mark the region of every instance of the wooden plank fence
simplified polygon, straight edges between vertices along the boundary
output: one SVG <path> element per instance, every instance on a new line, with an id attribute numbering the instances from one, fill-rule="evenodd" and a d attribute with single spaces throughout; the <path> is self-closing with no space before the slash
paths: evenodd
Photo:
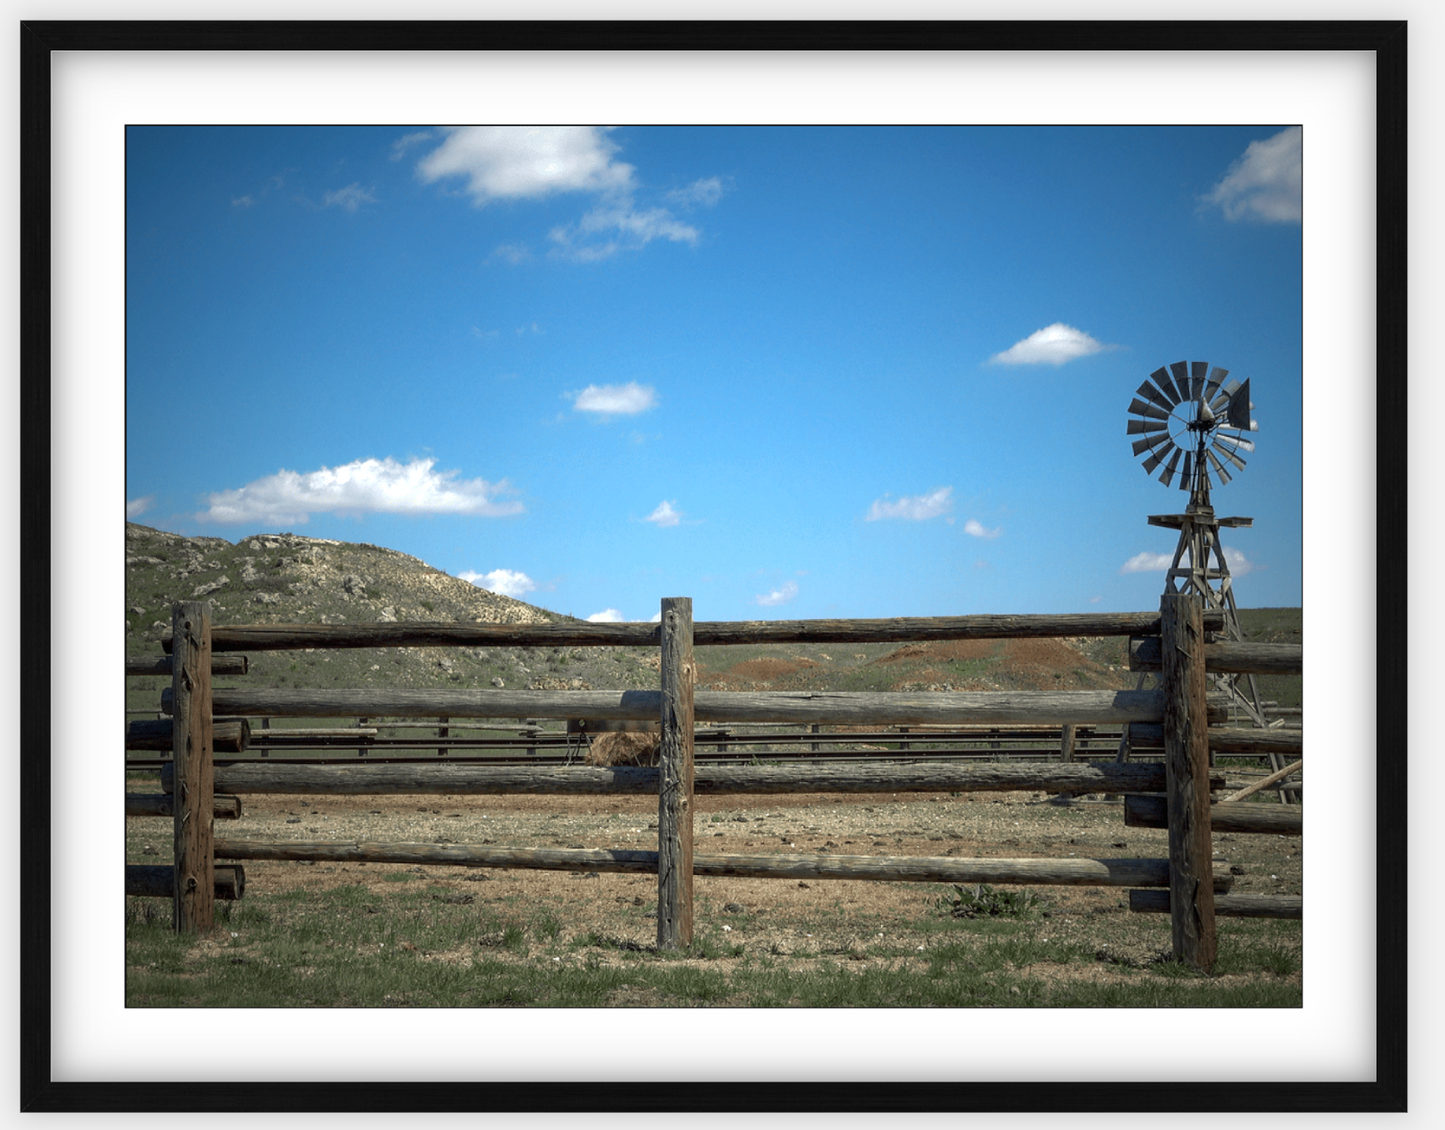
<path id="1" fill-rule="evenodd" d="M 1197 595 L 1168 594 L 1156 614 L 948 617 L 919 619 L 693 623 L 691 598 L 666 598 L 657 624 L 456 625 L 430 624 L 212 626 L 205 604 L 177 604 L 164 658 L 127 661 L 127 674 L 172 673 L 161 700 L 173 757 L 162 769 L 162 796 L 127 798 L 127 814 L 171 815 L 174 832 L 173 867 L 127 868 L 128 894 L 171 894 L 177 932 L 211 929 L 214 898 L 240 898 L 245 881 L 240 859 L 359 860 L 578 870 L 638 871 L 658 874 L 658 948 L 677 951 L 692 941 L 694 874 L 1130 887 L 1133 910 L 1170 913 L 1175 958 L 1208 972 L 1216 961 L 1215 915 L 1298 916 L 1299 901 L 1228 896 L 1229 877 L 1212 875 L 1212 829 L 1299 834 L 1298 810 L 1281 824 L 1273 806 L 1210 803 L 1225 777 L 1208 766 L 1211 750 L 1288 752 L 1299 758 L 1299 735 L 1222 729 L 1227 703 L 1205 689 L 1209 671 L 1298 670 L 1298 650 L 1210 643 L 1209 634 L 1223 629 L 1222 614 L 1205 611 Z M 1126 795 L 1125 822 L 1170 829 L 1168 860 L 984 859 L 818 855 L 696 855 L 693 850 L 693 798 L 700 793 L 1022 790 Z M 696 691 L 694 648 L 701 644 L 818 642 L 839 643 L 1099 635 L 1129 635 L 1136 663 L 1159 662 L 1161 687 L 1148 691 L 877 693 Z M 213 820 L 237 818 L 246 792 L 335 794 L 482 793 L 646 793 L 658 796 L 658 851 L 527 849 L 453 844 L 265 843 L 214 838 Z M 445 727 L 469 718 L 576 719 L 659 725 L 662 752 L 656 768 L 424 763 L 309 764 L 227 760 L 224 753 L 245 748 L 247 731 L 226 729 L 219 760 L 217 713 L 232 719 L 291 717 L 432 717 Z M 661 648 L 661 691 L 365 690 L 246 690 L 212 688 L 212 673 L 245 673 L 244 656 L 214 654 L 265 649 L 437 646 L 640 646 Z M 1151 762 L 969 763 L 941 760 L 906 764 L 831 762 L 780 765 L 694 764 L 695 726 L 704 722 L 827 725 L 1058 727 L 1067 740 L 1075 727 L 1123 723 L 1142 742 L 1157 736 L 1166 760 Z"/>

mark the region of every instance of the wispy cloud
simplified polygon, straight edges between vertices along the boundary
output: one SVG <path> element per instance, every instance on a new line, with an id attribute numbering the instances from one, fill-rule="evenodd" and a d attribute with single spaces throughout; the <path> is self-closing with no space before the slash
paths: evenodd
<path id="1" fill-rule="evenodd" d="M 126 516 L 128 520 L 144 513 L 152 507 L 156 497 L 152 494 L 132 500 L 128 500 L 126 504 Z"/>
<path id="2" fill-rule="evenodd" d="M 1083 331 L 1062 323 L 1054 323 L 1039 330 L 1005 350 L 992 356 L 989 363 L 1011 365 L 1049 364 L 1057 366 L 1090 354 L 1120 348 L 1101 343 Z"/>
<path id="3" fill-rule="evenodd" d="M 221 523 L 258 522 L 304 524 L 312 513 L 357 515 L 370 512 L 400 514 L 447 514 L 489 517 L 507 516 L 523 512 L 522 503 L 498 501 L 497 496 L 510 490 L 505 480 L 493 484 L 482 479 L 460 480 L 457 471 L 435 472 L 435 459 L 412 459 L 408 464 L 391 458 L 358 460 L 345 465 L 305 473 L 283 470 L 237 489 L 213 493 L 207 497 L 208 509 L 195 515 L 198 520 Z"/>
<path id="4" fill-rule="evenodd" d="M 756 595 L 753 599 L 754 603 L 763 606 L 777 606 L 791 601 L 798 595 L 799 587 L 794 581 L 787 581 L 777 588 L 768 593 Z"/>
<path id="5" fill-rule="evenodd" d="M 639 187 L 635 167 L 618 159 L 620 148 L 605 128 L 570 126 L 548 127 L 486 126 L 443 130 L 441 143 L 418 162 L 417 175 L 425 184 L 462 177 L 465 192 L 479 208 L 500 200 L 539 199 L 562 193 L 589 193 L 602 199 L 574 222 L 556 225 L 550 230 L 551 256 L 580 261 L 599 261 L 624 250 L 636 250 L 657 239 L 694 244 L 700 239 L 699 229 L 678 219 L 669 207 L 638 205 Z M 667 204 L 684 209 L 715 204 L 725 191 L 720 177 L 702 179 L 666 195 Z M 522 244 L 511 243 L 495 249 L 492 258 L 517 264 L 531 257 Z"/>
<path id="6" fill-rule="evenodd" d="M 675 501 L 662 501 L 645 520 L 661 527 L 676 526 L 682 519 L 682 514 L 675 509 Z"/>
<path id="7" fill-rule="evenodd" d="M 1227 219 L 1232 221 L 1244 219 L 1266 222 L 1297 223 L 1302 222 L 1302 131 L 1300 127 L 1289 127 L 1268 139 L 1251 142 L 1242 156 L 1235 161 L 1221 181 L 1203 199 L 1205 203 L 1220 207 Z"/>
<path id="8" fill-rule="evenodd" d="M 556 245 L 553 253 L 581 261 L 598 261 L 623 250 L 635 250 L 658 238 L 696 244 L 701 235 L 697 228 L 676 219 L 667 209 L 653 208 L 640 211 L 625 203 L 617 205 L 607 205 L 588 211 L 576 225 L 560 225 L 552 229 L 548 238 Z"/>
<path id="9" fill-rule="evenodd" d="M 684 208 L 701 206 L 712 207 L 719 201 L 724 193 L 725 188 L 721 178 L 714 176 L 698 180 L 683 188 L 671 190 L 666 195 L 666 200 L 671 204 Z"/>
<path id="10" fill-rule="evenodd" d="M 585 617 L 588 622 L 601 623 L 608 623 L 625 622 L 626 618 L 620 611 L 614 608 L 608 608 Z"/>
<path id="11" fill-rule="evenodd" d="M 964 529 L 966 533 L 972 536 L 984 539 L 993 539 L 1001 535 L 1002 531 L 1001 527 L 990 530 L 984 527 L 981 523 L 974 519 L 970 519 L 965 522 Z"/>
<path id="12" fill-rule="evenodd" d="M 349 213 L 356 213 L 363 204 L 377 203 L 372 189 L 363 187 L 357 182 L 340 189 L 326 192 L 323 196 L 323 207 L 337 206 Z"/>
<path id="13" fill-rule="evenodd" d="M 234 207 L 248 208 L 254 205 L 256 201 L 252 196 L 248 195 L 233 198 L 231 202 Z"/>
<path id="14" fill-rule="evenodd" d="M 498 568 L 484 574 L 469 570 L 458 573 L 459 578 L 492 592 L 509 597 L 518 598 L 537 589 L 537 584 L 524 572 Z"/>
<path id="15" fill-rule="evenodd" d="M 400 161 L 412 147 L 420 143 L 431 139 L 435 135 L 429 130 L 425 130 L 407 134 L 395 141 L 392 146 L 391 155 L 391 160 Z"/>
<path id="16" fill-rule="evenodd" d="M 891 502 L 888 495 L 872 503 L 865 520 L 870 521 L 886 519 L 926 520 L 951 513 L 953 487 L 945 486 L 921 496 L 905 496 Z"/>
<path id="17" fill-rule="evenodd" d="M 617 385 L 590 385 L 579 393 L 569 394 L 575 396 L 573 407 L 576 411 L 590 412 L 605 416 L 635 415 L 653 408 L 657 404 L 655 388 L 633 382 Z"/>

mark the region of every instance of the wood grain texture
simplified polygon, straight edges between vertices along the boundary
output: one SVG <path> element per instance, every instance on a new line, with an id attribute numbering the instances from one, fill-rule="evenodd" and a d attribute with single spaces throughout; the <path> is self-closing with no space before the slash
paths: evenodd
<path id="1" fill-rule="evenodd" d="M 1160 629 L 1158 614 L 1141 613 L 1038 615 L 977 615 L 957 617 L 700 622 L 694 625 L 694 646 L 784 643 L 877 643 L 967 639 L 1139 635 L 1157 635 Z M 269 650 L 419 646 L 647 646 L 660 647 L 661 626 L 646 624 L 551 623 L 547 624 L 464 624 L 453 622 L 408 622 L 383 624 L 261 624 L 216 626 L 213 647 L 218 652 Z M 1224 629 L 1223 613 L 1206 616 L 1206 627 L 1213 632 Z M 172 638 L 161 639 L 163 650 L 172 651 Z"/>
<path id="2" fill-rule="evenodd" d="M 697 854 L 694 858 L 695 875 L 794 879 L 853 879 L 889 881 L 1088 886 L 1167 887 L 1169 866 L 1164 859 L 975 859 L 815 854 L 742 855 L 738 854 Z M 217 854 L 222 859 L 421 864 L 552 870 L 649 873 L 658 870 L 657 851 L 602 849 L 543 849 L 424 843 L 321 843 L 225 839 L 217 842 Z"/>
<path id="3" fill-rule="evenodd" d="M 1209 974 L 1217 959 L 1217 941 L 1213 911 L 1212 850 L 1209 790 L 1203 784 L 1208 775 L 1208 736 L 1205 724 L 1206 675 L 1203 653 L 1202 599 L 1194 595 L 1171 593 L 1161 597 L 1162 682 L 1165 697 L 1164 740 L 1168 808 L 1172 943 L 1174 958 Z"/>
<path id="4" fill-rule="evenodd" d="M 1213 899 L 1215 916 L 1302 919 L 1302 896 L 1256 896 L 1216 894 Z M 1129 895 L 1129 909 L 1134 912 L 1157 913 L 1169 913 L 1171 908 L 1170 893 L 1166 890 L 1130 890 Z"/>
<path id="5" fill-rule="evenodd" d="M 1164 765 L 1145 762 L 1077 762 L 1072 764 L 1004 763 L 968 764 L 940 762 L 870 765 L 847 761 L 836 764 L 812 763 L 772 766 L 702 764 L 694 766 L 694 793 L 707 795 L 821 793 L 1030 791 L 1084 793 L 1160 793 L 1167 787 Z M 225 794 L 416 795 L 553 795 L 659 794 L 659 768 L 622 766 L 607 767 L 411 763 L 326 765 L 274 764 L 258 760 L 217 764 L 214 787 Z M 168 764 L 161 769 L 162 789 L 173 790 L 174 768 Z M 1225 773 L 1216 770 L 1208 782 L 1214 790 L 1225 787 Z"/>
<path id="6" fill-rule="evenodd" d="M 1220 641 L 1205 644 L 1203 651 L 1206 671 L 1210 673 L 1297 674 L 1302 671 L 1303 647 L 1298 644 L 1261 643 L 1232 641 Z M 1161 640 L 1157 637 L 1134 637 L 1129 640 L 1129 670 L 1141 672 L 1156 672 L 1161 670 Z"/>
<path id="7" fill-rule="evenodd" d="M 1210 807 L 1210 824 L 1212 833 L 1232 833 L 1302 836 L 1302 810 L 1297 806 L 1246 804 L 1222 801 Z M 1164 797 L 1125 796 L 1125 825 L 1133 827 L 1167 828 L 1167 803 Z"/>
<path id="8" fill-rule="evenodd" d="M 659 763 L 659 832 L 657 945 L 660 950 L 681 949 L 693 942 L 693 791 L 694 777 L 694 677 L 692 605 L 691 598 L 665 598 L 661 608 L 661 741 Z"/>
<path id="9" fill-rule="evenodd" d="M 174 871 L 173 926 L 177 932 L 200 932 L 212 929 L 214 922 L 214 860 L 212 852 L 213 772 L 212 752 L 211 655 L 209 606 L 196 601 L 176 605 L 173 611 L 174 654 L 172 692 L 174 703 L 172 739 L 175 806 L 173 815 Z"/>
<path id="10" fill-rule="evenodd" d="M 755 692 L 695 691 L 694 716 L 699 723 L 729 722 L 924 725 L 1030 724 L 1055 726 L 1163 722 L 1164 696 L 1158 689 L 1054 692 Z M 286 690 L 216 689 L 212 700 L 215 713 L 228 716 L 323 717 L 578 718 L 654 721 L 661 716 L 661 691 L 516 691 L 508 689 L 472 689 L 399 690 L 381 687 L 368 689 Z M 1207 719 L 1212 722 L 1227 720 L 1227 696 L 1217 693 L 1208 698 Z M 174 713 L 172 693 L 164 693 L 161 708 Z"/>

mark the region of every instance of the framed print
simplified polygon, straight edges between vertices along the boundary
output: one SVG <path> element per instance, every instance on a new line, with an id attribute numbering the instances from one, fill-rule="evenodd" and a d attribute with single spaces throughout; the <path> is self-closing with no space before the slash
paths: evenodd
<path id="1" fill-rule="evenodd" d="M 1399 22 L 25 23 L 21 25 L 21 1109 L 37 1110 L 1398 1111 L 1405 1108 L 1405 23 Z M 884 310 L 851 300 L 846 273 L 828 295 L 844 323 L 791 306 L 773 271 L 728 339 L 753 336 L 761 378 L 750 418 L 781 451 L 787 429 L 808 426 L 787 383 L 810 363 L 796 340 L 841 335 L 874 361 L 872 381 L 849 388 L 881 412 L 910 378 L 892 359 L 904 340 L 1000 316 L 981 296 L 1022 255 L 1040 292 L 1065 275 L 1098 301 L 1147 223 L 1084 173 L 1102 163 L 1078 132 L 1107 128 L 1163 140 L 1171 131 L 1269 125 L 1258 140 L 1303 138 L 1303 188 L 1279 201 L 1244 190 L 1201 205 L 1199 188 L 1162 186 L 1185 219 L 1193 208 L 1278 210 L 1303 256 L 1280 279 L 1301 280 L 1299 555 L 1275 574 L 1299 577 L 1310 670 L 1303 698 L 1331 724 L 1311 731 L 1323 770 L 1312 779 L 1304 899 L 1333 906 L 1331 889 L 1361 891 L 1349 916 L 1304 916 L 1303 1005 L 1283 1009 L 126 1008 L 115 778 L 79 753 L 125 711 L 123 689 L 107 673 L 125 647 L 119 618 L 102 611 L 125 598 L 120 483 L 137 437 L 175 461 L 177 506 L 269 505 L 248 512 L 278 528 L 308 520 L 273 462 L 220 484 L 192 482 L 184 463 L 232 453 L 269 426 L 325 435 L 332 426 L 323 404 L 302 405 L 298 358 L 253 348 L 282 319 L 284 296 L 312 285 L 259 272 L 229 287 L 208 271 L 194 284 L 217 303 L 256 303 L 251 333 L 215 346 L 206 370 L 172 374 L 164 411 L 134 407 L 139 286 L 127 286 L 131 219 L 144 209 L 127 177 L 144 131 L 258 131 L 276 127 L 376 130 L 380 158 L 461 215 L 500 214 L 526 194 L 507 186 L 518 168 L 455 160 L 433 129 L 460 123 L 656 126 L 689 153 L 750 130 L 778 139 L 870 137 L 935 128 L 1047 131 L 1052 159 L 1036 158 L 1028 191 L 1047 183 L 1027 245 L 1003 237 L 968 248 L 972 306 L 935 311 L 926 328 L 902 299 Z M 474 255 L 500 265 L 616 263 L 625 287 L 652 300 L 656 284 L 627 273 L 652 248 L 707 246 L 714 234 L 688 207 L 705 208 L 746 180 L 743 160 L 652 185 L 652 203 L 615 204 L 650 174 L 616 157 L 615 142 L 559 156 L 583 168 L 566 190 L 598 194 L 584 207 L 536 228 L 526 240 L 493 238 Z M 882 167 L 892 149 L 818 145 L 768 230 L 802 263 L 822 241 L 853 241 L 928 162 L 925 145 Z M 646 421 L 692 394 L 648 374 L 662 365 L 639 344 L 599 376 L 581 364 L 526 409 L 539 430 L 571 428 L 567 459 L 601 434 L 617 444 L 608 468 L 657 440 Z M 399 451 L 333 444 L 300 469 L 377 476 L 372 495 L 337 495 L 327 505 L 346 516 L 399 512 L 374 499 L 409 486 L 497 520 L 540 505 L 539 477 L 523 488 L 500 478 L 434 475 L 426 439 Z M 924 531 L 1003 546 L 1004 508 L 919 470 L 915 482 L 859 487 L 836 558 L 879 531 L 899 537 L 894 563 Z M 969 373 L 977 390 L 1135 342 L 1057 322 L 1004 332 Z M 756 474 L 734 493 L 750 493 L 754 525 L 728 526 L 663 486 L 618 504 L 627 535 L 757 529 L 769 504 L 810 530 L 813 514 Z M 284 194 L 296 214 L 367 217 L 383 195 L 338 155 L 327 183 L 283 188 L 283 156 L 228 192 L 228 217 Z M 737 581 L 737 601 L 804 608 L 825 580 L 798 561 Z M 1047 200 L 1096 197 L 1109 230 L 1093 232 L 1088 255 L 1045 255 L 1042 232 L 1062 223 Z M 454 238 L 418 230 L 385 242 L 398 319 L 430 324 L 432 304 L 406 300 L 422 241 Z M 197 393 L 234 351 L 271 359 L 278 371 L 229 384 L 227 414 Z M 989 396 L 912 411 L 909 424 L 942 448 Z M 449 315 L 476 347 L 507 335 L 519 349 L 548 329 L 519 315 L 503 325 Z M 803 241 L 802 216 L 833 208 L 835 186 L 881 175 L 877 197 L 835 209 L 835 224 Z M 918 223 L 911 257 L 877 260 L 916 298 L 914 271 L 949 246 Z M 426 366 L 377 400 L 364 427 L 383 432 L 406 398 L 427 397 Z M 1204 269 L 1209 240 L 1159 251 L 1162 291 L 1170 273 Z M 719 475 L 704 427 L 669 436 L 698 460 L 692 480 Z M 279 270 L 301 277 L 314 246 L 273 234 Z M 1016 431 L 1070 429 L 1042 392 Z M 525 571 L 499 560 L 470 565 L 477 582 L 521 586 Z M 577 619 L 644 619 L 599 597 Z M 1022 208 L 1024 189 L 995 187 L 973 201 Z M 906 585 L 880 564 L 868 583 L 902 601 Z M 1243 137 L 1214 175 L 1249 174 Z M 1220 306 L 1240 327 L 1258 310 L 1242 297 Z M 1017 559 L 1019 572 L 1044 569 L 1048 542 Z M 1119 150 L 1141 178 L 1167 162 Z M 520 383 L 498 362 L 490 379 L 510 398 Z M 686 367 L 690 343 L 679 333 L 666 364 Z M 590 1047 L 627 1048 L 628 1074 Z M 580 320 L 569 332 L 604 338 L 603 318 Z M 850 463 L 810 482 L 824 498 Z M 696 384 L 730 379 L 693 361 Z M 1137 355 L 1139 376 L 1175 358 Z M 416 360 L 401 348 L 386 358 L 398 373 Z M 816 404 L 818 429 L 845 397 Z M 181 271 L 160 253 L 147 270 Z"/>

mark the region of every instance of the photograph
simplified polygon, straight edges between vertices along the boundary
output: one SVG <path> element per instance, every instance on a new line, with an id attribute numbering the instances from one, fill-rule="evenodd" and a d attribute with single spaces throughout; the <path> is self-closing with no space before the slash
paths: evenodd
<path id="1" fill-rule="evenodd" d="M 1374 451 L 1373 421 L 1404 401 L 1403 335 L 1379 295 L 1404 280 L 1389 217 L 1403 226 L 1403 137 L 1380 132 L 1398 93 L 1387 24 L 1334 57 L 1274 37 L 1115 66 L 1100 47 L 1014 58 L 1007 28 L 980 46 L 915 54 L 775 50 L 693 52 L 686 42 L 539 56 L 524 49 L 567 34 L 511 27 L 494 45 L 425 55 L 437 28 L 399 23 L 387 51 L 349 51 L 338 24 L 293 53 L 272 53 L 278 24 L 139 29 L 128 53 L 70 50 L 62 27 L 21 60 L 51 57 L 46 170 L 22 144 L 24 211 L 48 183 L 49 236 L 21 248 L 62 286 L 22 293 L 25 439 L 53 471 L 22 494 L 22 522 L 53 516 L 44 596 L 21 610 L 65 624 L 78 568 L 101 601 L 123 600 L 99 640 L 126 667 L 50 718 L 49 756 L 22 763 L 21 792 L 44 781 L 73 805 L 23 808 L 25 866 L 22 958 L 45 977 L 22 983 L 22 1089 L 35 1109 L 78 1109 L 80 1085 L 110 1088 L 120 1109 L 412 1109 L 613 1108 L 859 1109 L 855 1085 L 891 1108 L 953 1110 L 962 1081 L 992 1110 L 1027 1083 L 1030 1109 L 1403 1109 L 1403 950 L 1403 874 L 1379 862 L 1405 763 L 1373 752 L 1405 729 L 1400 651 L 1378 634 L 1405 603 L 1349 524 L 1402 547 L 1404 519 L 1379 507 L 1404 452 Z M 136 1090 L 162 1074 L 144 1057 L 178 1023 L 230 1029 L 234 1077 L 218 1092 L 195 1080 L 153 1107 Z M 1161 1023 L 1206 1057 L 1243 1024 L 1288 1054 L 1231 1065 L 1231 1093 L 1168 1071 L 1180 1048 L 1133 1037 Z M 620 1036 L 645 1047 L 640 1100 L 603 1064 L 536 1054 L 564 1019 L 573 1041 Z M 119 853 L 112 918 L 45 894 Z M 125 716 L 124 771 L 57 756 Z M 1376 889 L 1349 917 L 1303 915 L 1340 883 Z M 1305 826 L 1302 735 L 1308 699 L 1317 767 Z M 687 1040 L 658 1039 L 657 1021 L 688 1023 Z M 807 1047 L 781 1056 L 759 1024 Z M 988 1016 L 961 1049 L 947 1033 Z"/>

